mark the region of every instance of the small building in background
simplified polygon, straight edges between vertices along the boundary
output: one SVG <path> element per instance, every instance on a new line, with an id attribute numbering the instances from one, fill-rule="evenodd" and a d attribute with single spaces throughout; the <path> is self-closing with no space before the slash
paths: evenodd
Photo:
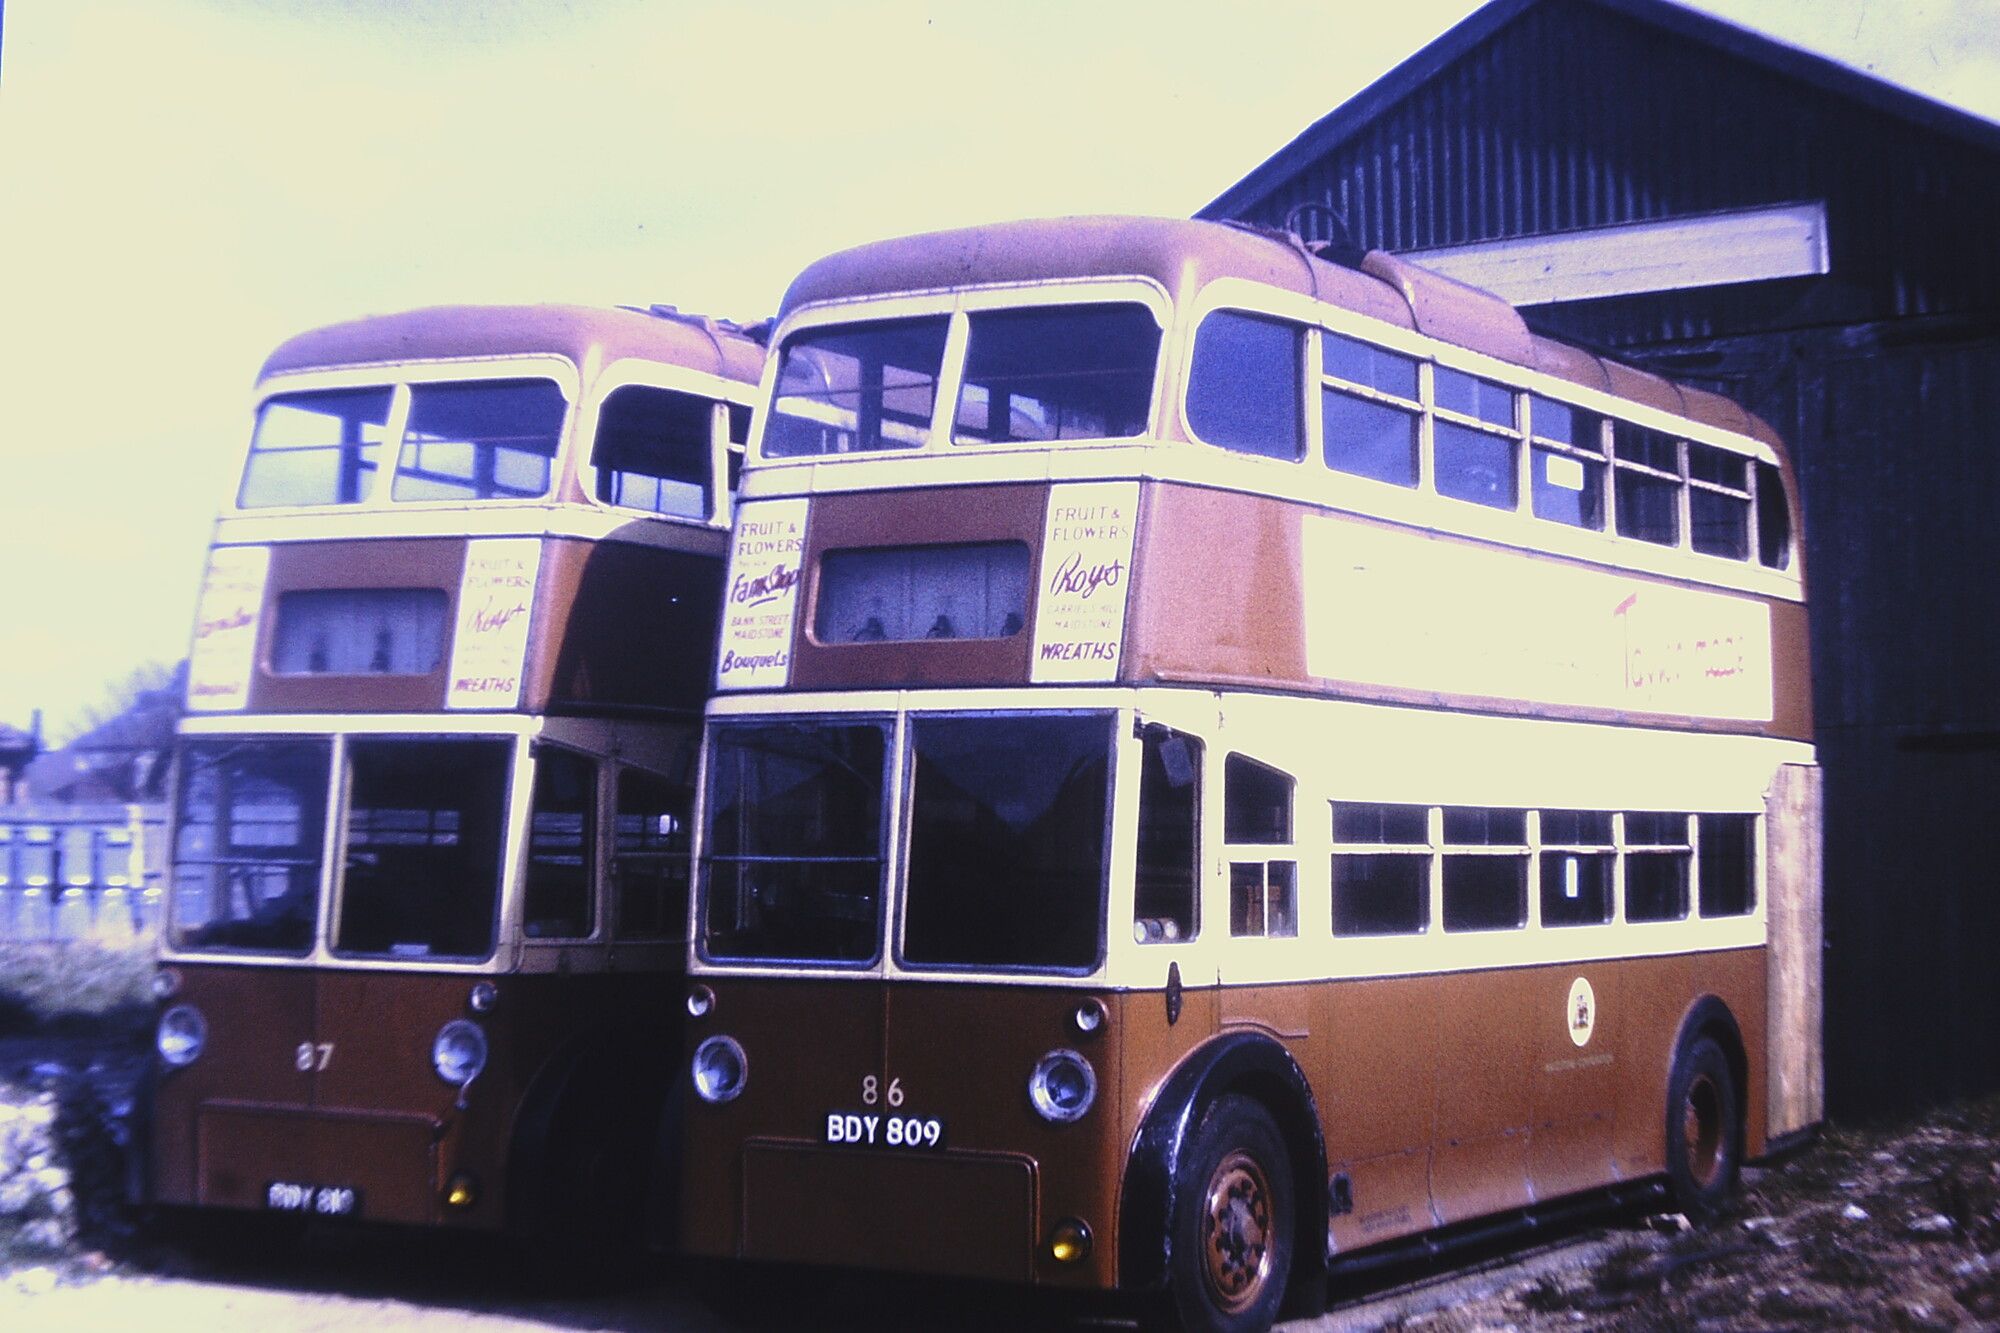
<path id="1" fill-rule="evenodd" d="M 0 807 L 13 802 L 15 798 L 15 790 L 22 772 L 40 752 L 40 714 L 37 710 L 32 730 L 26 731 L 0 723 Z"/>
<path id="2" fill-rule="evenodd" d="M 0 770 L 7 777 L 0 808 L 0 942 L 79 940 L 121 941 L 151 934 L 157 928 L 165 876 L 167 781 L 181 693 L 178 678 L 165 689 L 140 691 L 125 710 L 58 749 L 40 751 L 39 735 L 0 727 Z M 10 768 L 9 756 L 23 749 L 28 758 Z M 10 735 L 26 737 L 30 745 L 9 747 Z"/>
<path id="3" fill-rule="evenodd" d="M 1198 214 L 1285 228 L 1339 248 L 1391 250 L 1509 298 L 1534 329 L 1736 397 L 1785 435 L 1802 475 L 1819 750 L 1826 777 L 1827 1074 L 1830 1110 L 1850 1116 L 2000 1087 L 2000 900 L 1983 831 L 2000 825 L 2000 625 L 1993 578 L 2000 552 L 2000 126 L 1664 0 L 1495 0 L 1309 128 Z"/>

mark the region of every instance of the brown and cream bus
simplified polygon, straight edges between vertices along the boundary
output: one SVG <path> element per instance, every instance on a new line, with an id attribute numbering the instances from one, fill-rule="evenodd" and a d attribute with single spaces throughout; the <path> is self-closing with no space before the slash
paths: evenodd
<path id="1" fill-rule="evenodd" d="M 1190 1329 L 1256 1329 L 1319 1298 L 1329 1272 L 1550 1212 L 1557 1201 L 1664 1184 L 1687 1212 L 1713 1209 L 1751 1158 L 1818 1120 L 1817 793 L 1794 484 L 1778 439 L 1732 402 L 1530 334 L 1510 306 L 1380 253 L 1335 264 L 1290 237 L 1200 222 L 1095 218 L 1007 224 L 869 245 L 818 262 L 792 285 L 773 341 L 737 515 L 699 806 L 689 968 L 682 1244 L 700 1254 L 1152 1293 L 1152 1309 Z"/>
<path id="2" fill-rule="evenodd" d="M 638 1237 L 651 1187 L 670 1187 L 677 1154 L 662 1114 L 673 1075 L 657 1044 L 677 1049 L 691 812 L 701 704 L 709 686 L 735 474 L 764 350 L 740 329 L 671 311 L 537 306 L 437 308 L 340 324 L 292 338 L 267 360 L 255 392 L 255 426 L 234 497 L 218 518 L 199 607 L 177 759 L 150 1171 L 152 1199 L 201 1224 L 278 1235 L 289 1218 L 334 1218 L 527 1233 L 544 1257 L 594 1258 Z"/>

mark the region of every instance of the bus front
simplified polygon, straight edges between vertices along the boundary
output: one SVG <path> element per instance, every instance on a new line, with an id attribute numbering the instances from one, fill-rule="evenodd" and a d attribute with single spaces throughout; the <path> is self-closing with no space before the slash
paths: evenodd
<path id="1" fill-rule="evenodd" d="M 1126 624 L 1174 298 L 1162 280 L 1133 271 L 1063 283 L 805 305 L 788 320 L 737 525 L 708 730 L 688 1012 L 692 1089 L 684 1157 L 683 1244 L 698 1253 L 1100 1289 L 1119 1283 L 1118 1214 L 1128 1149 L 1158 1074 L 1214 1031 L 1214 1015 L 1177 945 L 1196 937 L 1196 780 L 1178 722 L 1202 709 L 1198 693 L 1135 687 Z"/>
<path id="2" fill-rule="evenodd" d="M 727 486 L 762 348 L 725 329 L 641 312 L 518 307 L 423 310 L 314 331 L 281 346 L 259 380 L 252 440 L 235 497 L 218 519 L 200 606 L 176 769 L 169 910 L 163 932 L 151 1198 L 230 1242 L 282 1234 L 300 1218 L 521 1231 L 562 1263 L 628 1250 L 639 1237 L 647 1189 L 672 1174 L 657 1142 L 669 1076 L 650 1047 L 678 1041 L 669 1013 L 680 977 L 697 719 L 710 670 L 730 498 Z"/>

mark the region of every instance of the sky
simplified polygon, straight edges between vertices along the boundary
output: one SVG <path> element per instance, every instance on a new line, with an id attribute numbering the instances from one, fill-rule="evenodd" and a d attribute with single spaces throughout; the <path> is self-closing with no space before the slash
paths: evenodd
<path id="1" fill-rule="evenodd" d="M 818 256 L 871 239 L 1018 217 L 1109 212 L 1188 216 L 1296 134 L 1477 8 L 1473 0 L 1209 0 L 869 0 L 815 5 L 779 0 L 0 0 L 0 722 L 25 727 L 41 708 L 49 740 L 64 741 L 135 667 L 185 656 L 210 521 L 230 490 L 247 436 L 252 384 L 265 354 L 293 333 L 360 315 L 449 302 L 661 303 L 747 321 L 771 314 L 791 276 Z M 2000 0 L 1700 0 L 1692 6 L 1992 119 L 2000 119 Z"/>

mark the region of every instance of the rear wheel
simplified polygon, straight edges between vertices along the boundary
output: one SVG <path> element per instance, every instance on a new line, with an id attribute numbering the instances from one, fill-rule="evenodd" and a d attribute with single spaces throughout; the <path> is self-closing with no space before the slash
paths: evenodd
<path id="1" fill-rule="evenodd" d="M 1684 1043 L 1674 1062 L 1667 1103 L 1666 1154 L 1668 1182 L 1676 1207 L 1693 1219 L 1713 1217 L 1733 1191 L 1739 1170 L 1743 1138 L 1743 1111 L 1731 1065 L 1723 1049 L 1712 1037 L 1700 1036 Z"/>
<path id="2" fill-rule="evenodd" d="M 634 1106 L 657 1113 L 657 1104 L 643 1096 L 626 1100 L 606 1095 L 578 1098 L 558 1118 L 542 1182 L 540 1205 L 529 1240 L 529 1270 L 539 1286 L 569 1295 L 619 1288 L 637 1279 L 645 1259 L 642 1231 L 646 1201 L 647 1119 Z"/>
<path id="3" fill-rule="evenodd" d="M 1184 1152 L 1174 1183 L 1172 1244 L 1167 1293 L 1176 1323 L 1187 1333 L 1261 1333 L 1273 1323 L 1288 1281 L 1292 1255 L 1293 1207 L 1290 1159 L 1278 1130 L 1265 1108 L 1248 1097 L 1227 1093 L 1210 1104 Z"/>

